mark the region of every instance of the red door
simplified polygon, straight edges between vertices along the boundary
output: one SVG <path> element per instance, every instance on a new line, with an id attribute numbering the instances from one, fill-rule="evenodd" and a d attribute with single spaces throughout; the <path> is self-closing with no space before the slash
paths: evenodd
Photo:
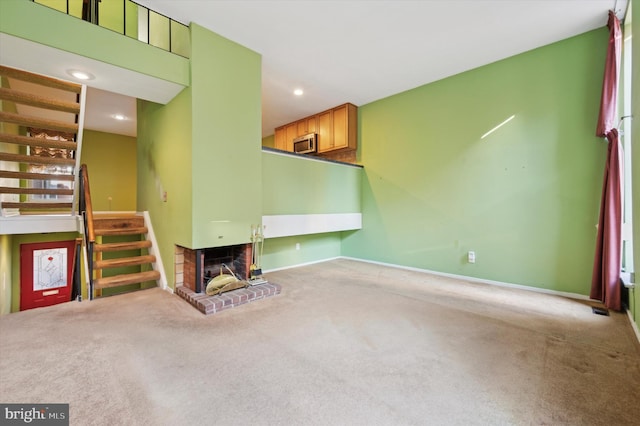
<path id="1" fill-rule="evenodd" d="M 72 269 L 74 257 L 75 241 L 65 241 L 22 244 L 20 251 L 20 269 L 21 279 L 20 302 L 20 311 L 24 310 L 52 305 L 64 302 L 70 301 L 71 297 L 72 277 Z"/>

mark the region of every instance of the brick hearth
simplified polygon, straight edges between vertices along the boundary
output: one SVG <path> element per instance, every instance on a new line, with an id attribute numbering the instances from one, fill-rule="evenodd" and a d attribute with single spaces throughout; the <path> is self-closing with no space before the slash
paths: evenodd
<path id="1" fill-rule="evenodd" d="M 223 293 L 219 295 L 209 296 L 204 293 L 197 293 L 185 286 L 176 286 L 176 293 L 205 315 L 214 314 L 220 311 L 275 295 L 280 294 L 281 290 L 281 286 L 274 283 L 265 283 L 235 290 Z"/>

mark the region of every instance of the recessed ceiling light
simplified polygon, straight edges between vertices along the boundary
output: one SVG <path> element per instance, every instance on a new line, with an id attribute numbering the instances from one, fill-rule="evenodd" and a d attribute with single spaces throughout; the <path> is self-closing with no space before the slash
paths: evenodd
<path id="1" fill-rule="evenodd" d="M 120 121 L 127 119 L 126 118 L 124 115 L 120 114 L 114 114 L 112 117 L 117 120 L 121 120 Z"/>
<path id="2" fill-rule="evenodd" d="M 303 95 L 304 91 L 302 89 L 298 88 L 299 89 L 295 89 L 293 93 L 295 94 L 293 95 L 299 96 Z"/>
<path id="3" fill-rule="evenodd" d="M 67 73 L 73 77 L 80 80 L 91 80 L 95 78 L 92 74 L 84 71 L 72 69 L 68 70 L 67 69 Z"/>

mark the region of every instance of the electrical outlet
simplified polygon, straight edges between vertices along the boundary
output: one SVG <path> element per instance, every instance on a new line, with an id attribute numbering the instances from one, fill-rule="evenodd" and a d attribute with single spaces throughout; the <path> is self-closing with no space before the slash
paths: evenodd
<path id="1" fill-rule="evenodd" d="M 300 243 L 296 243 L 295 248 L 296 250 L 300 250 Z"/>
<path id="2" fill-rule="evenodd" d="M 469 251 L 468 254 L 468 262 L 471 263 L 475 263 L 476 259 L 475 252 L 473 251 Z"/>

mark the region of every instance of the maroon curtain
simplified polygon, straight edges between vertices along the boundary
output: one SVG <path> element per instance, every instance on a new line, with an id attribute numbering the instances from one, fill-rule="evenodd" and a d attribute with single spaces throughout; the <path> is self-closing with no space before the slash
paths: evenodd
<path id="1" fill-rule="evenodd" d="M 605 170 L 597 237 L 596 252 L 590 297 L 602 301 L 608 309 L 621 310 L 621 288 L 620 283 L 622 210 L 621 187 L 622 166 L 620 160 L 618 134 L 617 129 L 613 129 L 606 134 L 609 142 L 607 161 Z"/>
<path id="2" fill-rule="evenodd" d="M 621 60 L 621 47 L 622 37 L 619 20 L 613 11 L 609 11 L 608 27 L 609 29 L 609 41 L 606 59 L 600 107 L 596 132 L 596 136 L 606 137 L 608 131 L 616 127 L 617 111 L 617 98 L 619 82 L 619 72 Z"/>
<path id="3" fill-rule="evenodd" d="M 609 43 L 606 60 L 600 109 L 597 126 L 596 135 L 602 137 L 606 137 L 608 141 L 608 152 L 602 194 L 594 264 L 590 297 L 602 301 L 608 309 L 621 310 L 621 290 L 620 279 L 621 259 L 622 199 L 621 195 L 622 183 L 622 169 L 620 158 L 618 132 L 616 128 L 618 83 L 621 54 L 621 33 L 620 24 L 614 12 L 610 10 L 608 23 L 609 31 Z"/>

